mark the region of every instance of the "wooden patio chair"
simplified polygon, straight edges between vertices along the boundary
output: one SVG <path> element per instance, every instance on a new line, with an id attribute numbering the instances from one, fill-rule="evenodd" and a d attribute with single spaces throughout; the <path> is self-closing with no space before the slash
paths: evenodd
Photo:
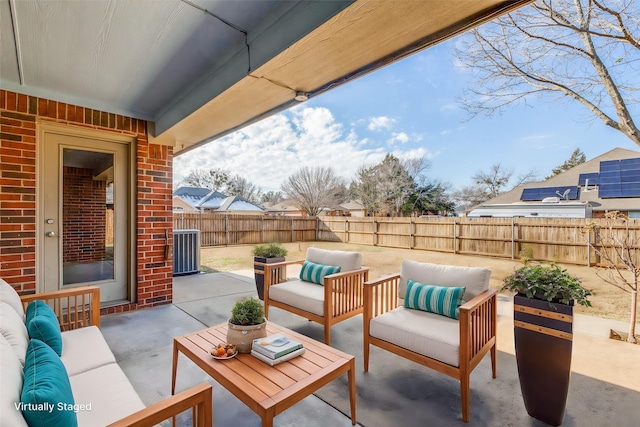
<path id="1" fill-rule="evenodd" d="M 264 301 L 265 317 L 269 318 L 269 307 L 277 307 L 324 325 L 324 339 L 326 344 L 330 345 L 331 326 L 339 322 L 362 313 L 363 309 L 363 286 L 368 277 L 368 268 L 361 266 L 362 255 L 358 252 L 334 251 L 308 247 L 305 260 L 280 262 L 280 263 L 264 264 Z M 281 280 L 286 277 L 286 270 L 281 269 L 292 264 L 303 264 L 299 280 Z M 331 269 L 322 270 L 322 266 L 341 267 L 338 273 L 323 275 L 321 273 Z"/>
<path id="2" fill-rule="evenodd" d="M 469 419 L 469 375 L 487 353 L 491 351 L 492 377 L 496 378 L 496 356 L 497 290 L 488 289 L 491 271 L 483 268 L 447 266 L 404 260 L 401 267 L 401 273 L 365 283 L 363 324 L 364 342 L 364 370 L 368 373 L 370 345 L 377 346 L 454 378 L 460 382 L 462 418 L 466 423 Z M 447 288 L 447 296 L 458 287 L 466 287 L 457 319 L 425 310 L 438 311 L 447 304 L 431 304 L 427 303 L 428 307 L 410 308 L 406 307 L 424 303 L 424 299 L 416 294 L 416 290 L 426 292 L 439 292 L 437 288 L 428 286 L 416 287 L 421 284 Z M 435 302 L 436 294 L 430 293 L 430 303 Z M 446 295 L 443 289 L 441 295 Z"/>

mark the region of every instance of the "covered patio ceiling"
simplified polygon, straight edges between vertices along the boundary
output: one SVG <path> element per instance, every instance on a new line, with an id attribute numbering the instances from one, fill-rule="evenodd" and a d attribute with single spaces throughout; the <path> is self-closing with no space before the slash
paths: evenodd
<path id="1" fill-rule="evenodd" d="M 460 33 L 533 0 L 357 0 L 307 1 L 275 0 L 100 0 L 96 1 L 0 0 L 0 87 L 7 90 L 129 116 L 149 121 L 149 132 L 153 142 L 174 146 L 174 154 L 180 154 L 298 103 L 296 92 L 312 97 Z"/>

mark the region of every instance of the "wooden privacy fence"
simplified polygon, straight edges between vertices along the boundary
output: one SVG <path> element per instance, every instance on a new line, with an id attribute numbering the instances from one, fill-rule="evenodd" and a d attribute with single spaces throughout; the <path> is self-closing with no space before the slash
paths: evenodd
<path id="1" fill-rule="evenodd" d="M 446 252 L 458 254 L 487 256 L 516 259 L 525 254 L 533 259 L 584 265 L 597 265 L 600 261 L 587 243 L 587 239 L 598 247 L 599 243 L 594 241 L 592 233 L 583 234 L 583 227 L 590 222 L 604 224 L 604 220 L 596 219 L 507 218 L 406 218 L 402 217 L 382 218 L 354 218 L 324 217 L 319 222 L 318 241 L 334 241 L 388 247 Z M 631 220 L 631 231 L 636 237 L 640 237 L 640 220 Z"/>
<path id="2" fill-rule="evenodd" d="M 583 234 L 583 225 L 592 222 L 603 224 L 603 220 L 597 219 L 504 218 L 416 218 L 394 217 L 390 218 L 366 217 L 276 217 L 257 215 L 185 214 L 174 214 L 174 229 L 200 229 L 201 246 L 217 246 L 264 243 L 262 242 L 330 241 L 397 248 L 424 250 L 515 259 L 524 254 L 535 259 L 583 265 L 596 265 L 600 262 L 595 253 L 587 244 L 587 239 L 599 247 L 591 233 Z M 631 231 L 636 237 L 640 237 L 640 220 L 631 220 Z"/>
<path id="3" fill-rule="evenodd" d="M 201 214 L 196 213 L 175 213 L 173 222 L 174 230 L 185 229 L 200 229 L 200 236 L 201 246 L 219 246 L 279 242 L 316 241 L 318 221 L 315 217 L 296 217 L 252 215 Z"/>

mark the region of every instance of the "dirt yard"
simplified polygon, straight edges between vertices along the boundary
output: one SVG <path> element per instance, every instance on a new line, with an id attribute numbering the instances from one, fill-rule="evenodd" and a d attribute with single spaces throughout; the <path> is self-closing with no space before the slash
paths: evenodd
<path id="1" fill-rule="evenodd" d="M 327 249 L 360 251 L 363 256 L 363 265 L 370 267 L 369 277 L 374 278 L 398 272 L 402 259 L 453 265 L 486 267 L 492 270 L 491 288 L 501 288 L 503 278 L 523 264 L 518 260 L 514 261 L 503 259 L 414 250 L 388 248 L 328 242 L 300 242 L 283 244 L 289 251 L 287 260 L 303 259 L 307 248 L 311 246 Z M 575 312 L 606 318 L 629 322 L 630 299 L 629 294 L 604 282 L 595 275 L 596 269 L 581 266 L 565 265 L 568 271 L 582 280 L 583 286 L 595 293 L 591 300 L 593 307 L 589 308 L 578 306 Z M 201 265 L 204 272 L 229 271 L 253 268 L 252 245 L 227 247 L 205 248 L 201 249 Z"/>

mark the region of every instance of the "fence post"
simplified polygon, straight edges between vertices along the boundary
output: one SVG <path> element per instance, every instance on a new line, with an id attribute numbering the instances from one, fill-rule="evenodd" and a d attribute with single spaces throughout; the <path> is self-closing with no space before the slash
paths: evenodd
<path id="1" fill-rule="evenodd" d="M 316 217 L 315 226 L 315 241 L 319 241 L 319 219 L 320 218 Z"/>
<path id="2" fill-rule="evenodd" d="M 587 247 L 587 266 L 590 267 L 591 265 L 591 244 L 590 246 L 591 238 L 591 234 L 589 228 L 587 231 L 586 245 Z"/>
<path id="3" fill-rule="evenodd" d="M 413 249 L 414 237 L 414 232 L 413 234 L 414 225 L 413 220 L 414 219 L 410 218 L 409 223 L 409 249 Z"/>
<path id="4" fill-rule="evenodd" d="M 515 222 L 512 216 L 511 227 L 511 259 L 514 260 L 515 258 Z"/>
<path id="5" fill-rule="evenodd" d="M 264 226 L 265 218 L 264 215 L 261 219 L 261 243 L 264 243 L 265 241 L 264 235 L 265 233 Z"/>
<path id="6" fill-rule="evenodd" d="M 292 215 L 291 220 L 291 242 L 294 242 L 294 229 L 295 227 L 294 222 L 294 218 Z"/>
<path id="7" fill-rule="evenodd" d="M 377 222 L 374 215 L 374 217 L 372 217 L 372 244 L 373 246 L 377 246 Z"/>
<path id="8" fill-rule="evenodd" d="M 229 219 L 228 214 L 225 214 L 225 245 L 228 246 L 229 246 Z"/>
<path id="9" fill-rule="evenodd" d="M 349 224 L 347 219 L 345 219 L 344 231 L 345 237 L 345 243 L 349 243 L 349 234 L 348 236 L 349 230 Z"/>
<path id="10" fill-rule="evenodd" d="M 456 254 L 457 254 L 457 222 L 454 216 L 453 225 L 453 253 Z"/>

